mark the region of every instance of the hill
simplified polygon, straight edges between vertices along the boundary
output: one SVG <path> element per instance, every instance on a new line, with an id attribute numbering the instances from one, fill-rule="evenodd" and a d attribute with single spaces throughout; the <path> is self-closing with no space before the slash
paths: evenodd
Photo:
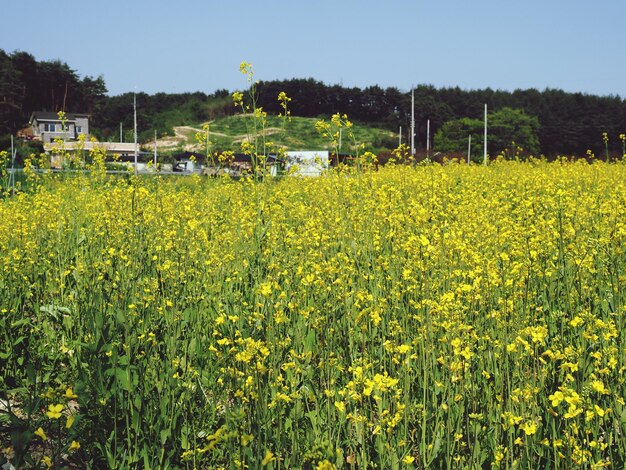
<path id="1" fill-rule="evenodd" d="M 218 150 L 240 151 L 242 142 L 250 139 L 253 135 L 251 115 L 235 115 L 215 119 L 210 121 L 193 125 L 175 126 L 172 134 L 157 139 L 157 146 L 160 153 L 173 153 L 179 151 L 195 151 L 206 153 L 205 133 L 204 126 L 208 124 L 209 146 L 211 151 Z M 279 116 L 268 116 L 266 128 L 257 132 L 261 139 L 264 135 L 266 140 L 289 150 L 322 149 L 331 150 L 332 146 L 328 139 L 323 137 L 316 131 L 315 124 L 318 118 L 294 117 L 284 123 Z M 352 142 L 347 135 L 342 136 L 342 146 L 341 151 L 348 153 L 353 152 L 355 145 L 365 144 L 363 151 L 371 151 L 375 153 L 394 148 L 398 142 L 397 134 L 389 130 L 376 127 L 363 123 L 355 123 L 353 127 L 354 140 Z M 145 147 L 150 147 L 153 143 L 145 142 Z"/>

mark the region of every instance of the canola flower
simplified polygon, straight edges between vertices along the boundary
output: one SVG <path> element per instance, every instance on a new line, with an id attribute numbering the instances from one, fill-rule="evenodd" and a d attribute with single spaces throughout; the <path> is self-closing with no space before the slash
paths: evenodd
<path id="1" fill-rule="evenodd" d="M 623 468 L 626 458 L 624 316 L 626 312 L 626 167 L 620 162 L 499 162 L 486 167 L 461 165 L 391 166 L 375 171 L 329 173 L 317 179 L 285 178 L 280 180 L 122 179 L 39 176 L 32 191 L 0 200 L 0 288 L 2 381 L 15 385 L 1 403 L 31 404 L 35 444 L 62 442 L 69 458 L 79 459 L 88 448 L 106 462 L 204 468 L 339 468 L 353 466 L 445 468 Z M 349 122 L 339 116 L 318 126 L 331 137 Z M 1 446 L 8 449 L 12 441 L 3 435 Z"/>
<path id="2" fill-rule="evenodd" d="M 62 416 L 62 412 L 64 407 L 61 403 L 56 405 L 49 405 L 48 410 L 45 414 L 51 419 L 58 419 Z"/>
<path id="3" fill-rule="evenodd" d="M 45 435 L 45 431 L 40 427 L 33 433 L 42 439 L 44 441 L 46 441 L 48 439 L 46 433 Z"/>

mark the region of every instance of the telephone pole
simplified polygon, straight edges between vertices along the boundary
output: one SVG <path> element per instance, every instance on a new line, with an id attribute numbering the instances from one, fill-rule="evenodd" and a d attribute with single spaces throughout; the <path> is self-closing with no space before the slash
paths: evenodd
<path id="1" fill-rule="evenodd" d="M 414 109 L 415 105 L 414 100 L 414 90 L 412 87 L 411 94 L 411 155 L 414 156 L 415 154 L 415 145 L 414 141 L 415 133 L 415 120 Z"/>
<path id="2" fill-rule="evenodd" d="M 484 107 L 484 165 L 487 165 L 487 104 L 485 104 Z"/>
<path id="3" fill-rule="evenodd" d="M 138 152 L 137 145 L 138 147 L 137 140 L 137 118 L 136 97 L 136 93 L 134 93 L 134 162 L 135 170 L 134 172 L 136 176 L 138 173 Z"/>

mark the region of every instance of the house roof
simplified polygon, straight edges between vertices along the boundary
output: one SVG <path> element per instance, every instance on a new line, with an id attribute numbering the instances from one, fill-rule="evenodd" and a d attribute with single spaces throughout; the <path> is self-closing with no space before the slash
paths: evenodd
<path id="1" fill-rule="evenodd" d="M 97 148 L 101 148 L 110 153 L 114 153 L 127 154 L 134 153 L 135 149 L 135 143 L 101 142 L 87 141 L 83 142 L 65 141 L 60 145 L 56 143 L 48 143 L 44 144 L 44 151 L 60 150 L 69 151 L 84 150 L 89 151 Z M 137 149 L 139 152 L 139 148 L 137 145 Z"/>
<path id="2" fill-rule="evenodd" d="M 36 111 L 31 114 L 30 123 L 34 122 L 35 120 L 40 121 L 61 121 L 58 117 L 58 113 L 54 112 L 42 111 Z M 89 115 L 85 113 L 65 113 L 66 121 L 72 122 L 79 118 L 89 117 Z"/>
<path id="3" fill-rule="evenodd" d="M 248 154 L 240 153 L 235 153 L 234 152 L 232 161 L 235 162 L 252 162 L 252 155 Z M 266 158 L 267 161 L 277 161 L 278 159 L 276 155 L 268 155 Z"/>
<path id="4" fill-rule="evenodd" d="M 178 161 L 189 160 L 190 160 L 192 156 L 193 156 L 196 161 L 201 162 L 205 161 L 206 157 L 204 154 L 196 152 L 192 152 L 186 151 L 173 155 L 174 159 Z"/>

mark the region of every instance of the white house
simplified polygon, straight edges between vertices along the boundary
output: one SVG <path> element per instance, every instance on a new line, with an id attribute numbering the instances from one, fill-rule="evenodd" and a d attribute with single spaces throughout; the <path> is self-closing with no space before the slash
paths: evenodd
<path id="1" fill-rule="evenodd" d="M 329 151 L 325 150 L 320 150 L 316 151 L 288 151 L 286 155 L 285 168 L 288 174 L 303 176 L 318 176 L 329 167 Z"/>

